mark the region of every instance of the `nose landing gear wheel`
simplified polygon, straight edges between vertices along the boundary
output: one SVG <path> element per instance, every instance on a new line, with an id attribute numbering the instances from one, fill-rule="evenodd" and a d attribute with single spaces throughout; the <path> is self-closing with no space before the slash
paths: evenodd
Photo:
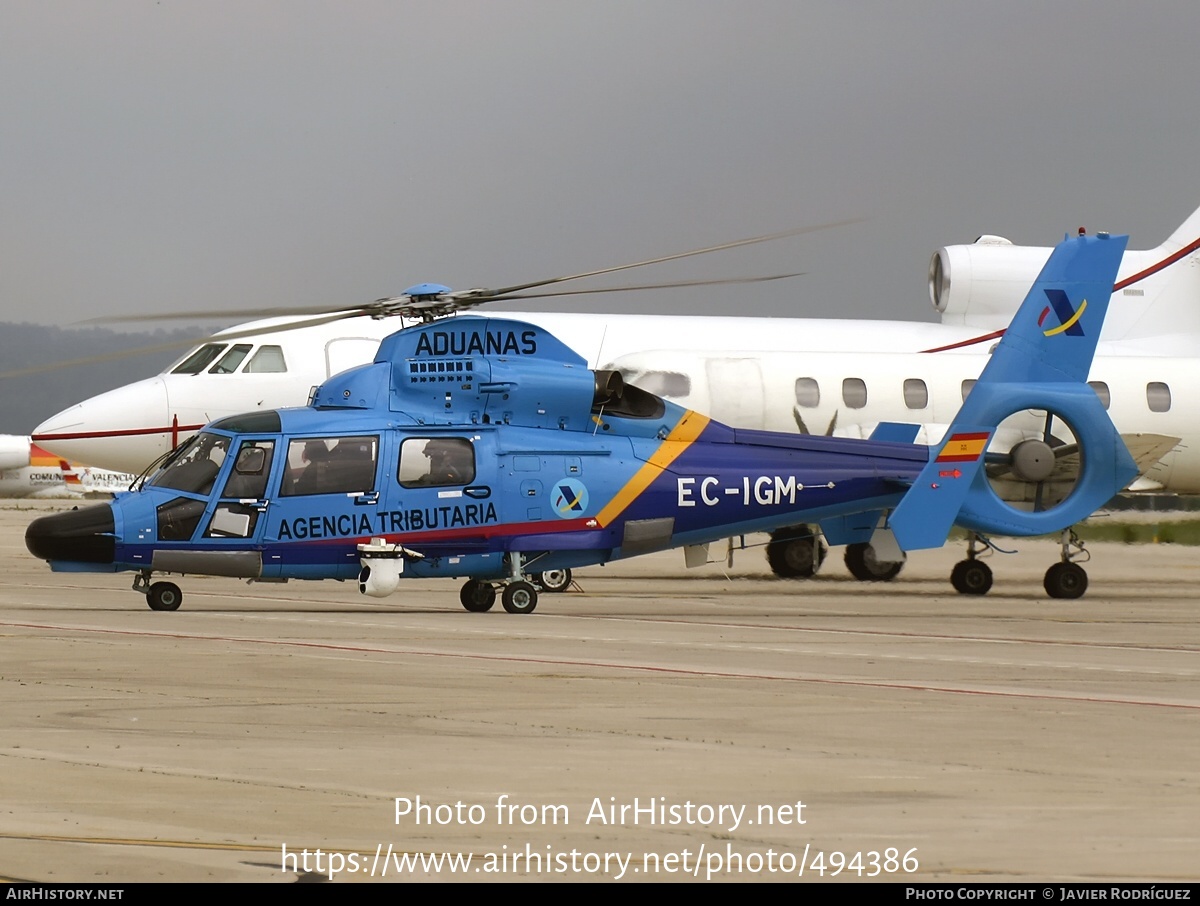
<path id="1" fill-rule="evenodd" d="M 170 582 L 155 582 L 149 586 L 147 593 L 147 602 L 150 609 L 157 611 L 173 611 L 178 610 L 182 602 L 182 593 L 178 586 Z"/>
<path id="2" fill-rule="evenodd" d="M 1086 572 L 1081 566 L 1072 562 L 1060 562 L 1052 565 L 1047 571 L 1044 578 L 1044 588 L 1051 597 L 1059 599 L 1076 599 L 1082 597 L 1088 586 L 1088 580 Z"/>
<path id="3" fill-rule="evenodd" d="M 486 612 L 493 606 L 496 595 L 495 589 L 491 584 L 478 580 L 468 580 L 460 590 L 460 601 L 466 610 L 470 612 Z"/>
<path id="4" fill-rule="evenodd" d="M 536 589 L 529 582 L 521 581 L 516 581 L 505 586 L 502 595 L 502 603 L 505 610 L 510 613 L 517 614 L 525 614 L 532 613 L 536 608 L 538 597 Z"/>
<path id="5" fill-rule="evenodd" d="M 971 595 L 984 595 L 990 590 L 993 580 L 992 572 L 986 564 L 977 560 L 969 559 L 958 562 L 951 572 L 951 582 L 956 591 L 962 594 Z"/>
<path id="6" fill-rule="evenodd" d="M 570 587 L 572 580 L 572 573 L 570 569 L 555 569 L 533 574 L 532 578 L 545 592 L 560 593 L 565 591 Z"/>

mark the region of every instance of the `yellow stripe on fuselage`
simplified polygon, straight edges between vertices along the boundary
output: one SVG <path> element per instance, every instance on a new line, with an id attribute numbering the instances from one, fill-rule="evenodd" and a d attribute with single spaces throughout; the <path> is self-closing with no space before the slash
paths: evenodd
<path id="1" fill-rule="evenodd" d="M 618 516 L 677 458 L 698 438 L 710 421 L 709 417 L 688 410 L 647 461 L 599 512 L 596 518 L 601 527 L 608 525 Z"/>

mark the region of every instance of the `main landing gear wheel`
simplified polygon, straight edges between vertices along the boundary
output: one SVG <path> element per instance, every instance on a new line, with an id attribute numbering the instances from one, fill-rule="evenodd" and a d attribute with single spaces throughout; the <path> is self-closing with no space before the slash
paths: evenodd
<path id="1" fill-rule="evenodd" d="M 178 610 L 182 602 L 182 592 L 176 584 L 169 582 L 155 582 L 148 587 L 147 594 L 147 602 L 150 609 L 157 611 L 173 611 Z"/>
<path id="2" fill-rule="evenodd" d="M 486 612 L 493 606 L 496 595 L 495 588 L 489 583 L 474 579 L 466 582 L 460 590 L 460 601 L 466 610 L 472 612 Z"/>
<path id="3" fill-rule="evenodd" d="M 782 578 L 810 578 L 816 574 L 824 560 L 828 549 L 806 524 L 789 527 L 772 532 L 766 550 L 766 556 L 773 573 Z"/>
<path id="4" fill-rule="evenodd" d="M 951 572 L 951 583 L 957 592 L 968 595 L 985 595 L 990 589 L 993 582 L 992 570 L 984 563 L 973 559 L 969 559 L 958 562 Z"/>
<path id="5" fill-rule="evenodd" d="M 572 573 L 569 568 L 550 570 L 533 574 L 532 580 L 546 592 L 557 593 L 565 592 L 570 586 L 572 582 Z"/>
<path id="6" fill-rule="evenodd" d="M 537 591 L 531 583 L 524 581 L 516 581 L 505 586 L 502 595 L 503 608 L 508 612 L 515 614 L 525 614 L 532 613 L 536 608 L 538 597 Z"/>
<path id="7" fill-rule="evenodd" d="M 878 560 L 872 545 L 868 543 L 855 543 L 847 546 L 844 556 L 845 564 L 853 577 L 860 581 L 891 581 L 900 573 L 906 560 L 891 562 Z"/>
<path id="8" fill-rule="evenodd" d="M 1076 599 L 1082 597 L 1088 586 L 1088 578 L 1085 570 L 1077 564 L 1072 562 L 1060 562 L 1052 565 L 1047 571 L 1044 578 L 1044 588 L 1051 597 L 1061 599 Z"/>

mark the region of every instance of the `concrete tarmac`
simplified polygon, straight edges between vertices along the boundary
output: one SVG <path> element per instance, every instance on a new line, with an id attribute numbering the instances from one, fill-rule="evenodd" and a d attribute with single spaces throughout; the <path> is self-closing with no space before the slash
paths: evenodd
<path id="1" fill-rule="evenodd" d="M 153 613 L 130 587 L 132 575 L 55 574 L 25 551 L 23 529 L 35 515 L 67 504 L 6 502 L 0 508 L 0 879 L 45 882 L 179 882 L 649 880 L 1176 883 L 1200 881 L 1200 623 L 1195 594 L 1200 567 L 1195 547 L 1091 545 L 1090 590 L 1080 601 L 1050 600 L 1040 584 L 1057 544 L 1014 540 L 1021 553 L 991 558 L 996 584 L 983 598 L 957 595 L 946 578 L 962 546 L 914 555 L 895 582 L 863 584 L 849 578 L 836 548 L 818 578 L 803 583 L 770 578 L 760 547 L 691 571 L 679 551 L 577 572 L 578 590 L 543 595 L 534 614 L 466 613 L 454 581 L 410 581 L 381 603 L 360 596 L 352 583 L 249 584 L 231 579 L 182 577 L 183 608 Z"/>

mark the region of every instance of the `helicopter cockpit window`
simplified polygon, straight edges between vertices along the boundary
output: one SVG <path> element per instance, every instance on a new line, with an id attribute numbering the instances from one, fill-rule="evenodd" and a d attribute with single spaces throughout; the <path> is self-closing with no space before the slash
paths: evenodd
<path id="1" fill-rule="evenodd" d="M 241 444 L 234 462 L 233 468 L 225 483 L 221 496 L 225 498 L 254 499 L 261 499 L 265 494 L 274 448 L 274 442 L 270 440 L 245 440 Z"/>
<path id="2" fill-rule="evenodd" d="M 209 370 L 210 374 L 229 374 L 236 371 L 252 348 L 252 344 L 234 344 Z"/>
<path id="3" fill-rule="evenodd" d="M 406 488 L 460 485 L 473 481 L 475 477 L 475 458 L 473 445 L 468 439 L 457 437 L 440 437 L 436 438 L 410 438 L 405 440 L 401 448 L 398 477 L 401 485 Z"/>
<path id="4" fill-rule="evenodd" d="M 281 496 L 301 496 L 336 493 L 365 493 L 374 490 L 379 441 L 377 435 L 296 439 L 289 442 L 287 464 L 280 492 Z"/>
<path id="5" fill-rule="evenodd" d="M 215 478 L 228 451 L 229 438 L 205 432 L 191 439 L 169 463 L 148 481 L 148 485 L 204 495 L 210 494 Z"/>
<path id="6" fill-rule="evenodd" d="M 283 373 L 288 372 L 282 349 L 279 345 L 263 345 L 254 354 L 244 369 L 244 373 Z"/>
<path id="7" fill-rule="evenodd" d="M 198 374 L 210 365 L 220 354 L 226 348 L 226 344 L 205 344 L 187 356 L 182 362 L 172 369 L 172 374 Z"/>

